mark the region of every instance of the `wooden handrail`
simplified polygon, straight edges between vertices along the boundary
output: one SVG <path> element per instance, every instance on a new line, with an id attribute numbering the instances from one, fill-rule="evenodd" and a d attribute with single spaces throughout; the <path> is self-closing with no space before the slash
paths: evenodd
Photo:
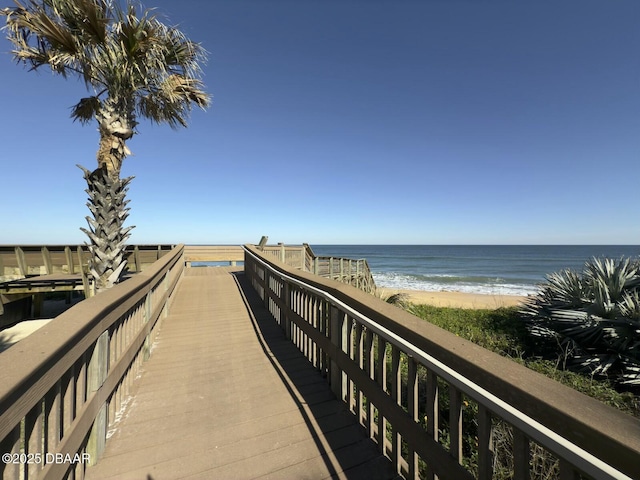
<path id="1" fill-rule="evenodd" d="M 183 245 L 179 245 L 154 263 L 150 268 L 101 294 L 83 301 L 2 354 L 0 358 L 0 451 L 13 455 L 25 454 L 33 462 L 26 464 L 0 463 L 0 473 L 3 478 L 33 478 L 54 479 L 65 478 L 72 469 L 81 474 L 89 463 L 95 463 L 101 454 L 109 427 L 113 425 L 117 413 L 126 401 L 132 383 L 142 362 L 150 353 L 150 347 L 160 322 L 168 313 L 173 293 L 184 269 Z"/>
<path id="2" fill-rule="evenodd" d="M 256 247 L 268 257 L 277 259 L 292 267 L 318 275 L 352 285 L 368 293 L 374 292 L 376 288 L 374 279 L 366 259 L 354 259 L 324 256 L 316 256 L 308 243 L 297 246 L 280 244 L 276 245 L 264 245 Z"/>
<path id="3" fill-rule="evenodd" d="M 340 285 L 272 260 L 248 244 L 245 248 L 245 272 L 272 315 L 289 337 L 316 367 L 326 375 L 336 396 L 344 401 L 377 443 L 381 451 L 395 462 L 398 472 L 411 479 L 418 478 L 420 467 L 442 479 L 474 478 L 463 466 L 462 431 L 464 399 L 477 403 L 477 474 L 480 479 L 492 478 L 492 438 L 497 424 L 508 424 L 513 432 L 513 457 L 514 479 L 529 479 L 532 440 L 560 459 L 560 478 L 576 478 L 577 474 L 584 473 L 598 479 L 623 479 L 640 478 L 640 421 L 500 356 L 475 345 L 348 285 Z M 444 384 L 448 393 L 450 434 L 445 442 L 439 436 L 438 392 Z M 408 450 L 408 462 L 402 455 L 403 442 Z"/>
<path id="4" fill-rule="evenodd" d="M 0 281 L 22 278 L 33 275 L 40 275 L 56 273 L 81 273 L 85 270 L 89 256 L 87 245 L 0 245 Z M 127 267 L 129 271 L 136 272 L 142 271 L 144 266 L 149 265 L 171 250 L 173 245 L 128 245 L 126 249 Z"/>

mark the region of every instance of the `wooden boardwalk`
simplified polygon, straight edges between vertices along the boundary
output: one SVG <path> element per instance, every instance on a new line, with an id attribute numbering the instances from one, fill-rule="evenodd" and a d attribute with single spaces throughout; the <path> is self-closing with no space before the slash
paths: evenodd
<path id="1" fill-rule="evenodd" d="M 229 479 L 267 478 L 288 479 L 361 478 L 382 479 L 396 478 L 390 463 L 367 437 L 365 431 L 330 391 L 326 381 L 285 337 L 236 268 L 187 268 L 169 316 L 164 320 L 150 359 L 144 366 L 142 377 L 137 381 L 133 397 L 107 444 L 106 451 L 97 465 L 87 469 L 87 477 L 91 480 L 110 478 L 152 480 L 184 478 Z"/>

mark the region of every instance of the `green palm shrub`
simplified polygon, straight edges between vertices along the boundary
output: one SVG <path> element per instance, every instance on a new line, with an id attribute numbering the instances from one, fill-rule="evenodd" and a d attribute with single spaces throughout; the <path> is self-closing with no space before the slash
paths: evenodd
<path id="1" fill-rule="evenodd" d="M 542 343 L 559 347 L 566 368 L 609 380 L 620 386 L 640 387 L 640 264 L 639 260 L 623 259 L 618 260 L 594 258 L 586 263 L 582 272 L 566 270 L 550 274 L 540 293 L 528 301 L 520 312 L 531 335 Z"/>

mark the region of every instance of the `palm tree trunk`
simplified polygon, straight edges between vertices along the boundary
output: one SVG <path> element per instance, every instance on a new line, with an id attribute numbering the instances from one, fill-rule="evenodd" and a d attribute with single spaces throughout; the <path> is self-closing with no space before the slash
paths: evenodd
<path id="1" fill-rule="evenodd" d="M 124 159 L 131 153 L 126 145 L 126 141 L 134 135 L 134 129 L 137 124 L 130 102 L 109 97 L 101 104 L 101 108 L 96 113 L 96 118 L 99 124 L 100 142 L 97 158 L 99 168 L 104 168 L 110 177 L 114 180 L 120 178 L 120 170 Z"/>
<path id="2" fill-rule="evenodd" d="M 126 242 L 130 235 L 130 230 L 135 227 L 123 227 L 129 210 L 126 206 L 129 202 L 125 199 L 129 184 L 133 177 L 112 179 L 105 168 L 99 168 L 92 172 L 78 165 L 83 171 L 88 187 L 86 191 L 89 196 L 88 207 L 93 217 L 86 217 L 90 229 L 80 228 L 89 238 L 88 248 L 90 253 L 89 266 L 89 275 L 94 282 L 96 294 L 111 287 L 120 280 L 125 270 L 126 264 L 125 254 Z"/>

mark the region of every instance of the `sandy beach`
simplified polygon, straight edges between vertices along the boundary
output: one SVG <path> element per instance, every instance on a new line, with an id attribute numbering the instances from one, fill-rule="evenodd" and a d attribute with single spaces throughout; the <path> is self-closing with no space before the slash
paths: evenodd
<path id="1" fill-rule="evenodd" d="M 442 307 L 464 308 L 475 309 L 496 309 L 502 307 L 515 306 L 519 305 L 528 298 L 524 296 L 500 295 L 476 294 L 459 292 L 431 291 L 403 290 L 381 288 L 382 294 L 387 295 L 398 293 L 404 293 L 409 297 L 409 301 L 416 304 L 425 304 Z"/>

